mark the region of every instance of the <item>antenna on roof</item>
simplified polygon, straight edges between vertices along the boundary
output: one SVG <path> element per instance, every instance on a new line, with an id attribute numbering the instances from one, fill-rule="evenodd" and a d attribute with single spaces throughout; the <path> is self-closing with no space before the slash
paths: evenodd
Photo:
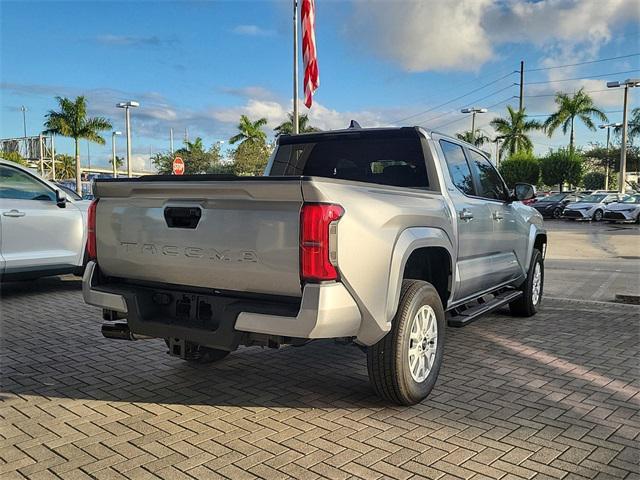
<path id="1" fill-rule="evenodd" d="M 352 119 L 348 128 L 351 129 L 360 129 L 362 128 L 358 122 Z"/>

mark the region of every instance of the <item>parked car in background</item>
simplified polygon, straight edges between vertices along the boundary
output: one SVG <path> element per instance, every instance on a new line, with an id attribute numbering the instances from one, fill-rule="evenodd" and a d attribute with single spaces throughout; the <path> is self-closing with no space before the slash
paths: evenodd
<path id="1" fill-rule="evenodd" d="M 604 215 L 604 219 L 614 221 L 624 221 L 622 222 L 634 221 L 640 224 L 640 194 L 634 194 L 626 198 L 619 202 L 611 203 L 605 207 Z"/>
<path id="2" fill-rule="evenodd" d="M 560 193 L 554 193 L 548 196 L 538 198 L 538 200 L 531 205 L 534 208 L 546 218 L 553 218 L 557 219 L 560 218 L 565 207 L 571 203 L 576 202 L 583 198 L 583 195 L 573 192 L 562 192 Z"/>
<path id="3" fill-rule="evenodd" d="M 0 237 L 2 241 L 0 247 L 0 277 L 3 281 L 69 273 L 81 274 L 85 263 L 86 227 L 86 218 L 89 202 L 79 200 L 67 194 L 63 188 L 40 177 L 28 169 L 11 162 L 0 160 Z"/>
<path id="4" fill-rule="evenodd" d="M 576 220 L 585 220 L 602 221 L 606 206 L 610 204 L 626 198 L 626 194 L 612 193 L 595 193 L 585 196 L 576 202 L 566 206 L 561 217 Z"/>

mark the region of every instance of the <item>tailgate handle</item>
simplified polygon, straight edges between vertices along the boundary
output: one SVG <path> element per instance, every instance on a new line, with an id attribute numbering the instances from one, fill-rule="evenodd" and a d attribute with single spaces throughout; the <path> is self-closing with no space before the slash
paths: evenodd
<path id="1" fill-rule="evenodd" d="M 201 207 L 166 207 L 164 210 L 164 217 L 168 227 L 171 228 L 176 228 L 195 229 L 197 226 L 201 217 Z"/>

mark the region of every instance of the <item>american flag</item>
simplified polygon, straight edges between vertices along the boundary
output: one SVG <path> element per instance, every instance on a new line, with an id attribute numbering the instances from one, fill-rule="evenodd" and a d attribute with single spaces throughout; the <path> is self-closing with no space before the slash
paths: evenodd
<path id="1" fill-rule="evenodd" d="M 304 85 L 305 105 L 310 108 L 313 102 L 313 94 L 319 86 L 319 76 L 315 38 L 315 0 L 302 0 L 301 9 L 302 39 L 302 49 L 304 60 Z"/>

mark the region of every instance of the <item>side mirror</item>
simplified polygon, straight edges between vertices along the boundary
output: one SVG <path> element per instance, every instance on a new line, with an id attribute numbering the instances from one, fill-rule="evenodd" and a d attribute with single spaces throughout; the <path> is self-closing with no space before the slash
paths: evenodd
<path id="1" fill-rule="evenodd" d="M 58 207 L 62 208 L 66 208 L 66 204 L 68 200 L 66 193 L 60 190 L 56 190 L 56 203 Z"/>
<path id="2" fill-rule="evenodd" d="M 533 185 L 525 183 L 516 183 L 514 190 L 514 200 L 520 201 L 529 200 L 535 197 L 536 193 L 535 187 Z"/>

